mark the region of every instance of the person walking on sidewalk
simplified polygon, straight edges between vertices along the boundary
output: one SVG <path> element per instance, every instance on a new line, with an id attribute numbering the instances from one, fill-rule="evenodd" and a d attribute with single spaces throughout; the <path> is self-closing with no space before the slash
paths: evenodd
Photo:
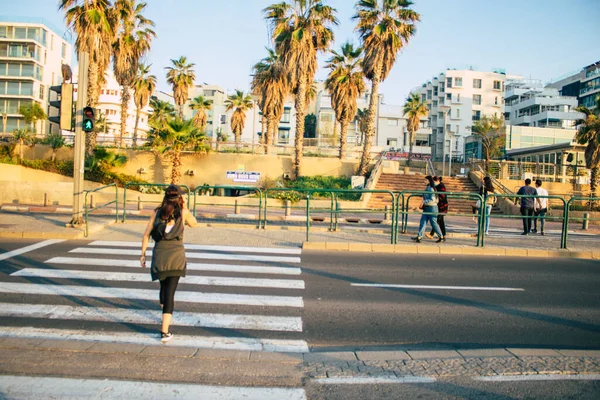
<path id="1" fill-rule="evenodd" d="M 496 202 L 497 198 L 494 196 L 495 190 L 491 179 L 489 176 L 485 176 L 483 184 L 480 190 L 480 194 L 484 198 L 485 210 L 486 214 L 485 227 L 484 231 L 487 236 L 489 233 L 489 229 L 490 217 L 492 210 L 493 206 Z"/>
<path id="2" fill-rule="evenodd" d="M 544 188 L 542 188 L 542 181 L 538 178 L 535 183 L 538 198 L 535 199 L 535 211 L 534 211 L 536 219 L 533 220 L 533 228 L 532 232 L 537 234 L 537 222 L 539 217 L 540 225 L 540 235 L 544 236 L 545 217 L 547 212 L 548 197 L 548 191 Z"/>
<path id="3" fill-rule="evenodd" d="M 447 190 L 443 182 L 443 176 L 434 176 L 433 179 L 438 198 L 438 209 L 439 213 L 437 217 L 437 222 L 443 237 L 446 237 L 445 214 L 447 214 L 449 206 L 447 198 L 447 195 L 444 194 Z M 434 233 L 433 226 L 430 233 L 425 235 L 432 240 Z"/>
<path id="4" fill-rule="evenodd" d="M 187 264 L 183 242 L 184 224 L 186 223 L 191 227 L 198 226 L 195 218 L 186 207 L 181 190 L 177 185 L 170 185 L 166 190 L 162 203 L 150 218 L 142 239 L 142 251 L 140 261 L 142 268 L 146 268 L 146 260 L 145 256 L 150 236 L 155 243 L 152 255 L 151 276 L 153 281 L 160 280 L 160 302 L 162 310 L 161 342 L 168 342 L 173 336 L 169 329 L 171 323 L 174 306 L 174 297 L 180 277 L 186 277 L 186 264 Z"/>
<path id="5" fill-rule="evenodd" d="M 423 200 L 420 207 L 423 211 L 423 215 L 421 216 L 418 234 L 413 240 L 420 243 L 425 232 L 427 223 L 429 220 L 434 231 L 439 237 L 436 243 L 445 242 L 445 236 L 443 235 L 437 222 L 437 218 L 435 214 L 438 213 L 438 196 L 436 195 L 434 182 L 432 176 L 426 176 L 427 184 L 425 191 L 426 192 L 423 196 Z"/>
<path id="6" fill-rule="evenodd" d="M 522 235 L 528 235 L 531 230 L 531 218 L 534 214 L 534 203 L 535 199 L 534 198 L 537 194 L 536 189 L 530 186 L 531 184 L 531 179 L 527 178 L 525 181 L 525 186 L 521 187 L 517 193 L 517 195 L 530 196 L 532 197 L 520 197 L 520 212 L 523 217 L 523 231 Z"/>

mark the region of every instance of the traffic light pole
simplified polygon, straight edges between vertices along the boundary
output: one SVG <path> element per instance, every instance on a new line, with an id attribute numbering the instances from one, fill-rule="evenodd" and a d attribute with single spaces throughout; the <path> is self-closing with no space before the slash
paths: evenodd
<path id="1" fill-rule="evenodd" d="M 88 73 L 89 59 L 88 53 L 80 51 L 78 56 L 79 62 L 79 67 L 77 89 L 76 118 L 74 144 L 74 174 L 73 211 L 71 225 L 79 225 L 84 223 L 83 212 L 84 169 L 85 149 L 85 135 L 82 129 L 83 115 L 83 109 L 87 104 Z"/>

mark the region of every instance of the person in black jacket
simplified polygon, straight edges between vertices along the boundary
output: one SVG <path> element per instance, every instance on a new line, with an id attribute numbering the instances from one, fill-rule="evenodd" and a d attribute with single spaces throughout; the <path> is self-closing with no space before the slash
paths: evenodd
<path id="1" fill-rule="evenodd" d="M 433 179 L 435 185 L 435 189 L 438 194 L 438 212 L 440 213 L 437 217 L 437 222 L 444 237 L 446 237 L 445 214 L 447 214 L 449 206 L 446 194 L 440 194 L 440 193 L 445 193 L 447 190 L 443 182 L 443 176 L 434 176 Z M 433 238 L 435 232 L 433 227 L 431 231 L 427 236 L 429 238 Z"/>

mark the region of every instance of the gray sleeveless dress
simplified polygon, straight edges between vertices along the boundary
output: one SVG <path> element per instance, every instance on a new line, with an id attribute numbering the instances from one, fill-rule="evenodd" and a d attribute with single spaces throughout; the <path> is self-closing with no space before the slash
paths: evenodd
<path id="1" fill-rule="evenodd" d="M 155 243 L 152 259 L 151 268 L 151 274 L 152 280 L 162 280 L 168 277 L 172 277 L 177 276 L 182 277 L 186 277 L 186 259 L 183 241 L 184 225 L 183 218 L 176 219 L 173 227 L 170 232 L 165 232 L 166 224 L 157 214 L 155 218 L 153 230 L 157 230 L 164 232 L 163 239 Z"/>

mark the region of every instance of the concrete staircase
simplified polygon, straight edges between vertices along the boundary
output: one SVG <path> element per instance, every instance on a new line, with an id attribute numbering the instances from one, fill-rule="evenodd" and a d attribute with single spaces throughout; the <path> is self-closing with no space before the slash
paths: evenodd
<path id="1" fill-rule="evenodd" d="M 406 190 L 424 190 L 426 186 L 425 175 L 415 175 L 393 174 L 385 173 L 380 176 L 375 188 L 377 190 L 389 190 L 395 192 Z M 456 192 L 479 193 L 479 188 L 467 177 L 444 178 L 444 183 L 448 192 Z M 453 198 L 449 198 L 449 213 L 463 213 L 468 214 L 472 213 L 472 207 L 475 203 L 475 200 Z M 387 205 L 391 210 L 391 205 L 390 196 L 385 194 L 373 193 L 367 206 L 367 208 L 382 209 Z M 409 202 L 409 208 L 415 209 L 421 204 L 421 196 L 413 196 Z M 492 214 L 501 214 L 502 212 L 497 206 L 493 206 Z"/>

